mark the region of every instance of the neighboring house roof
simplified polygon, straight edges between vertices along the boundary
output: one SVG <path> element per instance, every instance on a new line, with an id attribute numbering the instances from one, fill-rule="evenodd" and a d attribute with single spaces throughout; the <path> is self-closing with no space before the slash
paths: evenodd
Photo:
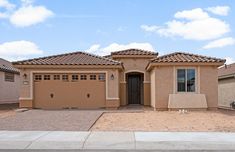
<path id="1" fill-rule="evenodd" d="M 5 60 L 0 58 L 0 71 L 6 72 L 19 74 L 20 72 L 20 71 L 12 66 L 11 62 Z"/>
<path id="2" fill-rule="evenodd" d="M 121 63 L 117 61 L 99 56 L 83 52 L 71 52 L 73 53 L 68 53 L 64 54 L 56 55 L 45 57 L 38 58 L 27 60 L 20 61 L 12 63 L 15 65 L 121 65 Z"/>
<path id="3" fill-rule="evenodd" d="M 110 55 L 106 55 L 102 57 L 104 57 L 110 59 L 112 59 L 112 56 Z"/>
<path id="4" fill-rule="evenodd" d="M 227 65 L 223 65 L 225 66 L 219 68 L 218 70 L 218 74 L 219 78 L 222 78 L 235 77 L 235 63 Z"/>
<path id="5" fill-rule="evenodd" d="M 156 55 L 157 57 L 158 53 L 157 52 L 147 51 L 148 50 L 134 49 L 128 49 L 119 51 L 113 52 L 111 52 L 111 55 Z"/>
<path id="6" fill-rule="evenodd" d="M 210 63 L 222 63 L 226 61 L 227 60 L 217 58 L 204 56 L 200 55 L 187 53 L 181 52 L 176 52 L 174 53 L 173 53 L 165 55 L 155 58 L 150 61 L 153 63 L 203 63 L 201 62 Z"/>

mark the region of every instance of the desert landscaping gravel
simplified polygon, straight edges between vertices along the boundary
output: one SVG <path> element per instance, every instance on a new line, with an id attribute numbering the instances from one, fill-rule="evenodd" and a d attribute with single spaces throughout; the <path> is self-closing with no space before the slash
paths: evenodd
<path id="1" fill-rule="evenodd" d="M 217 110 L 219 111 L 190 111 L 184 114 L 177 111 L 148 111 L 132 113 L 104 113 L 92 128 L 91 131 L 181 131 L 185 132 L 187 131 L 218 132 L 216 131 L 223 132 L 235 132 L 235 111 Z"/>
<path id="2" fill-rule="evenodd" d="M 0 113 L 0 130 L 5 130 L 26 131 L 35 131 L 33 130 L 42 131 L 88 131 L 90 127 L 94 124 L 97 119 L 102 115 L 103 111 L 99 110 L 28 110 L 30 111 L 20 112 L 15 112 L 11 111 L 5 112 Z M 11 113 L 10 115 L 7 113 Z"/>

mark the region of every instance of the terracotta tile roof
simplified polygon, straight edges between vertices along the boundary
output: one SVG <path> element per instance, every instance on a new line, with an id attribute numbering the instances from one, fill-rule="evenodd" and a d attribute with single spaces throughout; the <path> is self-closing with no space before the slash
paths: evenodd
<path id="1" fill-rule="evenodd" d="M 106 55 L 102 57 L 106 58 L 111 59 L 112 59 L 112 56 L 110 55 Z"/>
<path id="2" fill-rule="evenodd" d="M 125 50 L 118 51 L 114 52 L 111 52 L 111 55 L 156 55 L 157 57 L 158 53 L 157 52 L 147 51 L 148 50 L 134 49 L 129 49 Z"/>
<path id="3" fill-rule="evenodd" d="M 218 71 L 218 75 L 219 77 L 231 75 L 235 75 L 235 63 L 229 65 L 225 65 L 225 66 L 219 68 Z"/>
<path id="4" fill-rule="evenodd" d="M 183 63 L 189 62 L 187 63 L 222 63 L 226 61 L 223 59 L 216 58 L 210 57 L 194 54 L 187 53 L 181 52 L 176 52 L 174 53 L 169 54 L 161 56 L 160 56 L 151 60 L 152 63 Z"/>
<path id="5" fill-rule="evenodd" d="M 68 53 L 64 54 L 56 55 L 45 57 L 32 59 L 14 62 L 13 64 L 16 65 L 121 65 L 121 63 L 117 61 L 99 56 L 83 52 L 71 52 L 73 53 Z"/>
<path id="6" fill-rule="evenodd" d="M 0 71 L 14 73 L 18 74 L 21 72 L 19 70 L 13 67 L 11 63 L 5 60 L 0 58 Z"/>

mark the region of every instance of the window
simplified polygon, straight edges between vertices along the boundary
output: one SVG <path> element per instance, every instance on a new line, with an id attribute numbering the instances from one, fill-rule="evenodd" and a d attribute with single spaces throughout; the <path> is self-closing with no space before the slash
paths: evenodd
<path id="1" fill-rule="evenodd" d="M 80 76 L 80 80 L 87 80 L 87 75 L 83 74 Z"/>
<path id="2" fill-rule="evenodd" d="M 60 75 L 54 75 L 54 80 L 60 80 Z"/>
<path id="3" fill-rule="evenodd" d="M 105 81 L 105 74 L 99 74 L 98 79 L 101 81 Z"/>
<path id="4" fill-rule="evenodd" d="M 13 73 L 9 73 L 5 72 L 5 81 L 12 82 L 14 82 L 14 74 Z"/>
<path id="5" fill-rule="evenodd" d="M 185 85 L 185 70 L 183 69 L 178 69 L 177 72 L 177 84 L 178 90 L 177 88 L 178 92 L 185 92 L 185 88 L 186 90 Z"/>
<path id="6" fill-rule="evenodd" d="M 78 79 L 78 75 L 72 75 L 72 79 L 73 81 L 77 81 Z"/>
<path id="7" fill-rule="evenodd" d="M 64 81 L 68 81 L 68 75 L 62 75 L 62 80 Z"/>
<path id="8" fill-rule="evenodd" d="M 50 75 L 44 75 L 44 80 L 50 80 Z"/>
<path id="9" fill-rule="evenodd" d="M 35 81 L 39 81 L 42 80 L 42 75 L 35 75 L 34 78 Z"/>
<path id="10" fill-rule="evenodd" d="M 96 80 L 96 75 L 92 74 L 94 75 L 90 75 L 90 80 Z"/>
<path id="11" fill-rule="evenodd" d="M 178 69 L 177 72 L 177 91 L 180 92 L 195 92 L 195 69 Z"/>

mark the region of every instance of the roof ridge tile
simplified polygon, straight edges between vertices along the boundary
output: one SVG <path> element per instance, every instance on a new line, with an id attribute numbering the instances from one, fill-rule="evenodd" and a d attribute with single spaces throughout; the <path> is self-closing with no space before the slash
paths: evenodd
<path id="1" fill-rule="evenodd" d="M 111 52 L 111 55 L 158 55 L 158 53 L 153 51 L 146 50 L 134 48 L 128 48 L 130 49 L 126 49 L 117 51 Z"/>

